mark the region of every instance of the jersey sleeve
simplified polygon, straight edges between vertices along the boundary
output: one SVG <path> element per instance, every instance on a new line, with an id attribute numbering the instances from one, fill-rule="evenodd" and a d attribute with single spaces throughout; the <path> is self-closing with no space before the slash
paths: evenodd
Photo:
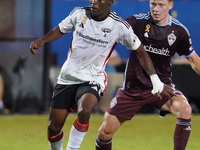
<path id="1" fill-rule="evenodd" d="M 179 46 L 180 44 L 180 46 L 177 51 L 178 55 L 179 53 L 180 58 L 187 58 L 192 56 L 195 52 L 194 47 L 193 49 L 192 43 L 189 32 L 186 28 L 181 31 L 184 32 L 180 35 L 182 35 L 180 42 Z"/>
<path id="2" fill-rule="evenodd" d="M 129 23 L 134 31 L 138 30 L 137 29 L 137 26 L 139 26 L 135 24 L 137 23 L 135 16 L 133 15 L 131 16 L 130 16 L 124 19 L 125 20 Z"/>
<path id="3" fill-rule="evenodd" d="M 141 42 L 137 36 L 134 32 L 132 28 L 131 27 L 131 26 L 128 28 L 125 27 L 122 35 L 118 42 L 125 46 L 129 49 L 132 50 L 136 50 L 141 44 Z"/>
<path id="4" fill-rule="evenodd" d="M 74 30 L 75 28 L 76 16 L 78 12 L 78 10 L 81 10 L 77 8 L 79 7 L 77 7 L 73 9 L 67 17 L 58 24 L 59 27 L 61 32 L 64 33 L 68 33 Z"/>

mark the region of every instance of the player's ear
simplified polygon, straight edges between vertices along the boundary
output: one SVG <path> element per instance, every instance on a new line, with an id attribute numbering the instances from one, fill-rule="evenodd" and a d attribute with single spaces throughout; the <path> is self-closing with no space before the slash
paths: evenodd
<path id="1" fill-rule="evenodd" d="M 173 7 L 174 3 L 172 0 L 169 4 L 169 9 L 170 11 Z"/>
<path id="2" fill-rule="evenodd" d="M 114 2 L 114 0 L 110 0 L 110 4 L 111 6 Z"/>

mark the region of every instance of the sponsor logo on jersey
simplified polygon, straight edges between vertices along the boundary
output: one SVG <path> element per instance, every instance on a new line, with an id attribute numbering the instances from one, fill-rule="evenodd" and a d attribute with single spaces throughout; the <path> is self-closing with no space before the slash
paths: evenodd
<path id="1" fill-rule="evenodd" d="M 190 46 L 189 50 L 192 51 L 194 49 L 193 46 Z"/>
<path id="2" fill-rule="evenodd" d="M 104 37 L 108 37 L 110 35 L 111 31 L 110 29 L 106 28 L 102 28 L 102 34 Z"/>
<path id="3" fill-rule="evenodd" d="M 98 82 L 94 81 L 90 81 L 89 84 L 101 86 L 100 85 Z"/>
<path id="4" fill-rule="evenodd" d="M 150 27 L 149 23 L 148 25 L 147 23 L 145 31 L 144 36 L 148 38 L 149 37 L 148 34 Z"/>
<path id="5" fill-rule="evenodd" d="M 143 36 L 148 38 L 149 37 L 147 32 L 146 32 L 143 34 L 145 35 Z"/>
<path id="6" fill-rule="evenodd" d="M 90 88 L 94 89 L 96 92 L 97 90 L 97 86 L 94 86 Z"/>
<path id="7" fill-rule="evenodd" d="M 172 31 L 172 33 L 168 35 L 168 42 L 170 46 L 176 41 L 176 36 L 174 35 L 174 31 Z"/>
<path id="8" fill-rule="evenodd" d="M 189 38 L 189 43 L 192 44 L 191 38 Z"/>
<path id="9" fill-rule="evenodd" d="M 191 46 L 190 46 L 189 50 L 191 51 L 195 48 L 193 48 L 191 38 L 189 38 L 189 42 Z"/>
<path id="10" fill-rule="evenodd" d="M 134 44 L 137 40 L 139 38 L 135 35 L 134 34 L 133 40 Z"/>
<path id="11" fill-rule="evenodd" d="M 104 41 L 100 39 L 95 39 L 87 35 L 83 35 L 83 34 L 77 31 L 76 30 L 76 34 L 81 37 L 92 42 L 102 44 L 106 44 L 107 46 L 108 42 L 109 41 Z"/>
<path id="12" fill-rule="evenodd" d="M 84 24 L 86 23 L 87 17 L 85 16 L 81 22 L 81 24 L 79 26 L 83 28 L 84 28 Z"/>
<path id="13" fill-rule="evenodd" d="M 84 28 L 84 26 L 82 22 L 79 26 L 82 28 Z"/>
<path id="14" fill-rule="evenodd" d="M 103 40 L 99 39 L 96 39 L 91 37 L 87 35 L 85 35 L 77 31 L 76 32 L 77 36 L 79 36 L 83 38 L 83 42 L 84 42 L 93 46 L 103 47 L 104 48 L 108 45 L 108 41 Z"/>
<path id="15" fill-rule="evenodd" d="M 152 47 L 152 45 L 149 46 L 145 45 L 144 44 L 144 49 L 149 52 L 154 53 L 161 55 L 170 56 L 168 48 L 166 50 L 163 46 L 163 48 L 156 48 Z"/>
<path id="16" fill-rule="evenodd" d="M 117 99 L 118 98 L 114 97 L 111 102 L 110 105 L 111 110 L 117 103 Z"/>

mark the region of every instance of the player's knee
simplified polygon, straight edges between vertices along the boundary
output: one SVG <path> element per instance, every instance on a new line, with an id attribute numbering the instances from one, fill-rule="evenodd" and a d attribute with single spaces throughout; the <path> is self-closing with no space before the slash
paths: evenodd
<path id="1" fill-rule="evenodd" d="M 188 104 L 184 104 L 180 107 L 179 111 L 181 119 L 182 118 L 188 119 L 191 118 L 192 109 L 190 105 Z"/>
<path id="2" fill-rule="evenodd" d="M 57 125 L 55 125 L 51 123 L 49 123 L 48 126 L 48 131 L 50 135 L 58 135 L 56 134 L 60 133 L 61 129 L 61 127 Z"/>
<path id="3" fill-rule="evenodd" d="M 112 138 L 112 134 L 110 134 L 106 132 L 105 131 L 103 127 L 99 127 L 101 128 L 98 130 L 98 138 L 102 140 L 110 140 Z"/>
<path id="4" fill-rule="evenodd" d="M 80 123 L 86 124 L 90 121 L 89 120 L 91 114 L 91 110 L 86 109 L 82 109 L 82 110 L 78 112 L 78 116 Z"/>
<path id="5" fill-rule="evenodd" d="M 192 109 L 190 105 L 184 105 L 183 110 L 182 108 L 182 112 L 183 112 L 188 115 L 191 115 L 192 111 Z"/>
<path id="6" fill-rule="evenodd" d="M 99 139 L 105 140 L 106 137 L 106 133 L 105 132 L 101 127 L 98 131 L 98 135 Z"/>

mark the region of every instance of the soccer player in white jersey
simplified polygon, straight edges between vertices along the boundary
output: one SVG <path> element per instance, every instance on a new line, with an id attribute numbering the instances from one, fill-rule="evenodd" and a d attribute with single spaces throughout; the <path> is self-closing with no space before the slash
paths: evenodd
<path id="1" fill-rule="evenodd" d="M 123 88 L 119 89 L 110 104 L 104 116 L 104 120 L 99 130 L 99 133 L 96 142 L 96 150 L 111 150 L 112 137 L 117 130 L 126 120 L 130 120 L 140 109 L 148 105 L 152 105 L 163 111 L 159 115 L 164 116 L 166 111 L 169 111 L 177 117 L 174 135 L 174 150 L 185 150 L 190 135 L 191 127 L 191 108 L 185 96 L 177 89 L 175 89 L 176 96 L 168 97 L 163 97 L 161 101 L 156 96 L 151 94 L 152 85 L 151 81 L 146 73 L 140 65 L 136 55 L 131 51 L 126 70 L 124 84 Z M 132 27 L 138 37 L 141 41 L 145 49 L 148 53 L 153 63 L 159 77 L 163 83 L 172 87 L 175 88 L 175 86 L 172 82 L 171 75 L 172 77 L 171 68 L 171 59 L 177 52 L 182 58 L 186 57 L 196 73 L 200 75 L 200 59 L 193 48 L 189 33 L 185 26 L 184 26 L 176 19 L 169 15 L 169 11 L 173 6 L 173 0 L 150 0 L 150 12 L 142 13 L 131 16 L 125 19 Z M 123 149 L 127 149 L 125 145 Z"/>
<path id="2" fill-rule="evenodd" d="M 150 77 L 152 81 L 153 87 L 152 93 L 161 98 L 160 92 L 161 93 L 168 96 L 174 95 L 173 89 L 169 86 L 163 84 L 158 77 L 156 73 L 151 60 L 141 44 L 140 40 L 138 38 L 134 33 L 130 25 L 125 21 L 120 18 L 117 14 L 110 10 L 110 6 L 113 4 L 113 0 L 90 0 L 90 7 L 76 7 L 62 22 L 43 37 L 32 42 L 30 46 L 30 49 L 33 54 L 36 54 L 36 50 L 46 43 L 59 38 L 64 34 L 73 31 L 73 37 L 67 60 L 65 62 L 58 77 L 57 85 L 55 87 L 50 108 L 48 128 L 48 139 L 51 150 L 63 150 L 63 133 L 62 128 L 69 113 L 77 110 L 78 116 L 71 129 L 67 146 L 67 150 L 77 150 L 80 146 L 89 126 L 89 120 L 92 110 L 98 103 L 100 98 L 103 94 L 106 87 L 107 79 L 104 69 L 109 58 L 116 43 L 120 43 L 136 53 L 141 65 Z"/>

